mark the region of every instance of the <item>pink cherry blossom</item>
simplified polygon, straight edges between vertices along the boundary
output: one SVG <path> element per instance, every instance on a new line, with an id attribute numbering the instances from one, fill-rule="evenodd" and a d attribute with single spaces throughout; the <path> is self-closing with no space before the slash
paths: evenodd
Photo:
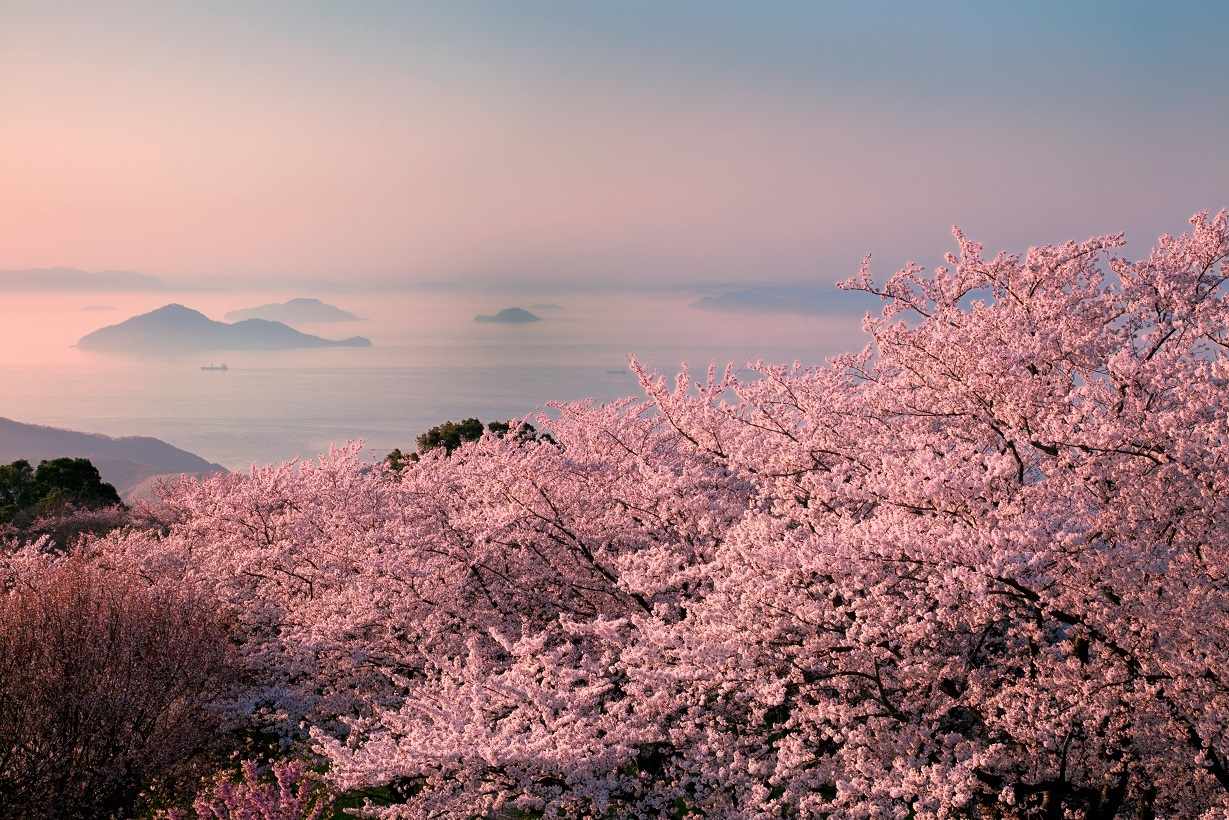
<path id="1" fill-rule="evenodd" d="M 259 764 L 254 760 L 245 760 L 241 765 L 240 779 L 236 781 L 226 774 L 220 774 L 199 793 L 193 802 L 192 811 L 174 810 L 164 813 L 165 820 L 183 820 L 193 817 L 203 820 L 320 820 L 329 808 L 330 797 L 317 778 L 296 761 L 284 761 L 273 764 L 271 778 L 262 778 Z"/>
<path id="2" fill-rule="evenodd" d="M 252 684 L 234 704 L 235 715 L 311 740 L 337 790 L 400 783 L 408 802 L 369 810 L 386 817 L 470 818 L 518 811 L 553 817 L 1109 817 L 1223 817 L 1229 809 L 1229 240 L 1229 216 L 1196 214 L 1186 235 L 1162 237 L 1148 257 L 1132 262 L 1112 256 L 1124 238 L 1109 236 L 990 257 L 960 232 L 945 265 L 929 272 L 911 263 L 878 285 L 868 263 L 844 287 L 880 295 L 884 310 L 865 319 L 868 347 L 819 366 L 753 364 L 753 379 L 711 369 L 697 384 L 685 367 L 672 385 L 634 362 L 646 399 L 558 405 L 535 422 L 553 441 L 487 436 L 448 455 L 434 451 L 399 472 L 363 462 L 354 444 L 318 459 L 180 483 L 169 490 L 166 530 L 116 532 L 89 545 L 101 563 L 213 597 L 230 615 Z"/>

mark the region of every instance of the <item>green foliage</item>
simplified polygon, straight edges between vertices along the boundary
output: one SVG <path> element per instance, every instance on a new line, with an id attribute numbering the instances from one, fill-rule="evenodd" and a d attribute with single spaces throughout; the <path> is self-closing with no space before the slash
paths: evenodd
<path id="1" fill-rule="evenodd" d="M 20 522 L 68 508 L 85 509 L 98 509 L 121 505 L 120 496 L 112 485 L 103 481 L 96 467 L 86 458 L 57 458 L 42 461 L 35 470 L 27 460 L 19 460 L 7 465 L 0 465 L 0 524 Z"/>
<path id="2" fill-rule="evenodd" d="M 393 470 L 398 472 L 410 464 L 419 460 L 419 455 L 415 452 L 403 453 L 398 447 L 385 456 L 385 463 Z"/>
<path id="3" fill-rule="evenodd" d="M 28 461 L 20 460 L 0 467 L 0 523 L 6 523 L 12 520 L 18 512 L 33 506 L 39 500 L 35 488 L 35 473 Z"/>
<path id="4" fill-rule="evenodd" d="M 375 807 L 384 807 L 403 804 L 407 799 L 418 791 L 418 785 L 406 782 L 398 782 L 367 788 L 358 788 L 338 794 L 332 804 L 333 812 L 331 816 L 335 820 L 354 817 L 356 812 L 368 805 Z"/>
<path id="5" fill-rule="evenodd" d="M 416 440 L 418 451 L 422 453 L 442 446 L 449 455 L 465 442 L 478 440 L 484 431 L 483 423 L 478 418 L 467 418 L 460 422 L 455 422 L 450 420 L 431 428 L 418 436 Z"/>
<path id="6" fill-rule="evenodd" d="M 484 425 L 479 419 L 470 417 L 458 422 L 450 420 L 430 428 L 416 438 L 417 451 L 406 453 L 396 448 L 386 456 L 385 461 L 393 469 L 399 471 L 410 463 L 418 461 L 421 454 L 442 448 L 448 456 L 465 443 L 476 441 L 482 437 L 484 431 L 501 438 L 513 432 L 517 441 L 542 441 L 554 444 L 554 439 L 547 433 L 538 431 L 531 423 L 520 421 L 494 421 Z"/>

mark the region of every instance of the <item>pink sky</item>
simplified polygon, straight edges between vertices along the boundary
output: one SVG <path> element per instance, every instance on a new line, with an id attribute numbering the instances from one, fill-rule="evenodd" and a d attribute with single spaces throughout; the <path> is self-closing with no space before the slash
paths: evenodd
<path id="1" fill-rule="evenodd" d="M 1059 77 L 1017 69 L 999 95 L 986 88 L 917 89 L 909 84 L 910 64 L 946 44 L 917 42 L 873 89 L 791 82 L 787 64 L 766 75 L 734 70 L 717 76 L 686 51 L 642 69 L 624 41 L 579 55 L 558 30 L 496 32 L 477 43 L 461 21 L 418 20 L 410 13 L 379 21 L 402 37 L 383 37 L 323 17 L 295 29 L 290 8 L 252 21 L 236 13 L 209 21 L 182 14 L 52 15 L 33 7 L 16 11 L 0 30 L 3 120 L 0 130 L 0 269 L 52 266 L 131 269 L 188 280 L 299 279 L 354 283 L 511 277 L 638 281 L 835 279 L 848 273 L 865 251 L 893 265 L 906 256 L 938 256 L 954 221 L 991 246 L 1128 229 L 1146 238 L 1179 226 L 1189 211 L 1226 204 L 1225 114 L 1189 83 L 1160 110 L 1153 90 L 1130 91 L 1128 76 L 1103 99 L 1063 97 Z"/>

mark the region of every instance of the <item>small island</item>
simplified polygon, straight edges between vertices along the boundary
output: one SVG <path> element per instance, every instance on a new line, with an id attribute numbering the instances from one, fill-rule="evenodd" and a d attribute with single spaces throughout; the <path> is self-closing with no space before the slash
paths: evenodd
<path id="1" fill-rule="evenodd" d="M 282 303 L 273 303 L 227 312 L 224 317 L 229 321 L 238 321 L 250 319 L 259 319 L 289 323 L 322 323 L 358 321 L 360 317 L 350 312 L 315 298 L 300 297 L 291 299 Z"/>
<path id="2" fill-rule="evenodd" d="M 474 321 L 482 323 L 523 324 L 541 321 L 540 317 L 527 310 L 517 307 L 504 308 L 493 315 L 479 315 L 475 317 Z"/>

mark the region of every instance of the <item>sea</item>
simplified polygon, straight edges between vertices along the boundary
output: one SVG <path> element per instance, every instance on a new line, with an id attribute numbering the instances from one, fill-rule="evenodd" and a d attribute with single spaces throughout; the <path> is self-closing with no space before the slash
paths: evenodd
<path id="1" fill-rule="evenodd" d="M 627 365 L 630 354 L 670 377 L 684 361 L 700 376 L 709 363 L 741 367 L 755 360 L 820 364 L 833 354 L 864 345 L 860 314 L 807 315 L 715 312 L 694 307 L 695 295 L 681 292 L 589 292 L 574 294 L 435 289 L 423 287 L 401 291 L 307 294 L 278 291 L 161 291 L 149 293 L 0 293 L 0 417 L 114 436 L 152 435 L 231 469 L 317 456 L 336 444 L 360 440 L 374 460 L 395 447 L 412 447 L 416 434 L 444 420 L 477 417 L 484 421 L 522 417 L 542 410 L 548 401 L 609 400 L 641 393 Z M 317 296 L 359 316 L 359 321 L 295 325 L 301 331 L 333 339 L 361 335 L 372 339 L 373 347 L 266 352 L 220 352 L 186 356 L 97 354 L 76 349 L 76 341 L 88 332 L 170 303 L 183 304 L 222 321 L 226 312 L 303 295 Z M 474 316 L 522 306 L 542 318 L 521 326 L 475 322 Z M 224 363 L 227 370 L 201 370 L 202 366 Z"/>

